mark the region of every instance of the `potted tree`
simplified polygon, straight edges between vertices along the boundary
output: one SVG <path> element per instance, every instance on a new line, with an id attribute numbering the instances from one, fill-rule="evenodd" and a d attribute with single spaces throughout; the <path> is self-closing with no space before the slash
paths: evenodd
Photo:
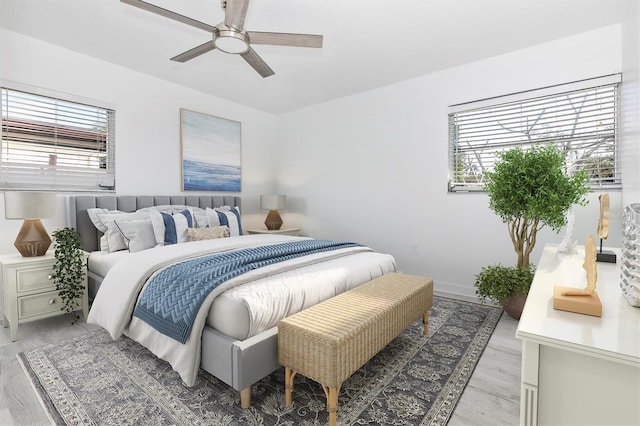
<path id="1" fill-rule="evenodd" d="M 503 306 L 510 305 L 507 313 L 518 320 L 533 277 L 533 266 L 530 262 L 530 255 L 536 243 L 537 232 L 546 225 L 557 232 L 566 224 L 566 212 L 575 204 L 586 205 L 587 201 L 585 194 L 589 191 L 587 173 L 582 170 L 570 176 L 565 170 L 565 153 L 551 145 L 535 146 L 527 150 L 517 147 L 501 153 L 493 171 L 487 173 L 487 182 L 484 187 L 489 197 L 489 206 L 507 225 L 510 237 L 517 256 L 517 261 L 514 267 L 504 267 L 500 265 L 485 267 L 476 277 L 476 292 L 481 299 L 490 298 Z"/>
<path id="2" fill-rule="evenodd" d="M 53 232 L 54 242 L 54 256 L 56 260 L 54 264 L 52 277 L 63 303 L 61 310 L 67 313 L 73 312 L 81 307 L 80 302 L 84 294 L 85 288 L 85 281 L 86 268 L 84 260 L 84 254 L 78 232 L 72 228 L 66 227 Z"/>

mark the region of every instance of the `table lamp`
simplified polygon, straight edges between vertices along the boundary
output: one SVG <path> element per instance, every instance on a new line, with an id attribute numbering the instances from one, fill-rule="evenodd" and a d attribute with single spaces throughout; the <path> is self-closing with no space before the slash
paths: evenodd
<path id="1" fill-rule="evenodd" d="M 283 223 L 282 219 L 278 211 L 280 209 L 285 209 L 287 205 L 286 195 L 261 195 L 261 209 L 265 210 L 269 210 L 269 212 L 264 223 L 268 230 L 279 230 Z"/>
<path id="2" fill-rule="evenodd" d="M 55 216 L 56 212 L 56 194 L 52 192 L 18 191 L 12 192 L 5 192 L 5 215 L 6 219 L 25 219 L 14 243 L 14 245 L 23 257 L 41 256 L 45 254 L 51 244 L 51 240 L 40 219 Z"/>

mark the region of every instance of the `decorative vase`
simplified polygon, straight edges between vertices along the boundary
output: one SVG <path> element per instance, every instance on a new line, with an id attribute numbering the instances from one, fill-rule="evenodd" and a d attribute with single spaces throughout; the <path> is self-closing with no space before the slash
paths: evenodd
<path id="1" fill-rule="evenodd" d="M 634 203 L 625 207 L 623 217 L 622 247 L 621 268 L 621 278 L 620 287 L 625 298 L 630 305 L 636 307 L 640 307 L 640 203 Z"/>
<path id="2" fill-rule="evenodd" d="M 571 254 L 576 253 L 577 240 L 573 240 L 573 233 L 575 221 L 575 212 L 573 208 L 571 208 L 565 213 L 566 220 L 565 235 L 563 239 L 558 246 L 558 252 L 563 253 Z"/>
<path id="3" fill-rule="evenodd" d="M 520 293 L 511 297 L 505 301 L 501 302 L 501 305 L 506 313 L 514 319 L 519 320 L 521 316 L 526 300 L 527 296 L 528 295 Z"/>

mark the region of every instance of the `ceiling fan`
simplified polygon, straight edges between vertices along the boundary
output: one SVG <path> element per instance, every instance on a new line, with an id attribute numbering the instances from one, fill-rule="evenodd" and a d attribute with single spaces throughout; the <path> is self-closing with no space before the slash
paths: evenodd
<path id="1" fill-rule="evenodd" d="M 185 62 L 212 50 L 217 49 L 229 54 L 238 54 L 263 77 L 271 76 L 275 73 L 267 64 L 252 48 L 252 44 L 321 48 L 323 40 L 323 35 L 245 31 L 244 22 L 250 0 L 221 0 L 221 5 L 225 13 L 224 21 L 214 26 L 190 18 L 152 4 L 141 0 L 120 0 L 124 3 L 206 31 L 211 33 L 213 39 L 201 44 L 170 59 L 178 62 Z"/>

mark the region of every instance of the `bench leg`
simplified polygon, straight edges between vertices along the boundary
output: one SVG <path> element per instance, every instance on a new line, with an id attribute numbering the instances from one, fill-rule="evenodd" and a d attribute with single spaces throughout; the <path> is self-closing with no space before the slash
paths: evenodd
<path id="1" fill-rule="evenodd" d="M 294 383 L 294 378 L 297 373 L 291 369 L 285 366 L 285 405 L 289 408 L 292 404 L 292 395 Z"/>
<path id="2" fill-rule="evenodd" d="M 251 385 L 250 385 L 240 391 L 240 393 L 241 407 L 246 409 L 250 407 L 251 403 Z"/>
<path id="3" fill-rule="evenodd" d="M 428 311 L 424 311 L 423 314 L 424 333 L 424 335 L 428 335 L 429 333 L 429 313 Z"/>
<path id="4" fill-rule="evenodd" d="M 337 387 L 329 387 L 322 385 L 324 391 L 327 399 L 327 410 L 329 414 L 329 426 L 337 426 L 337 418 L 338 396 L 341 384 Z"/>

